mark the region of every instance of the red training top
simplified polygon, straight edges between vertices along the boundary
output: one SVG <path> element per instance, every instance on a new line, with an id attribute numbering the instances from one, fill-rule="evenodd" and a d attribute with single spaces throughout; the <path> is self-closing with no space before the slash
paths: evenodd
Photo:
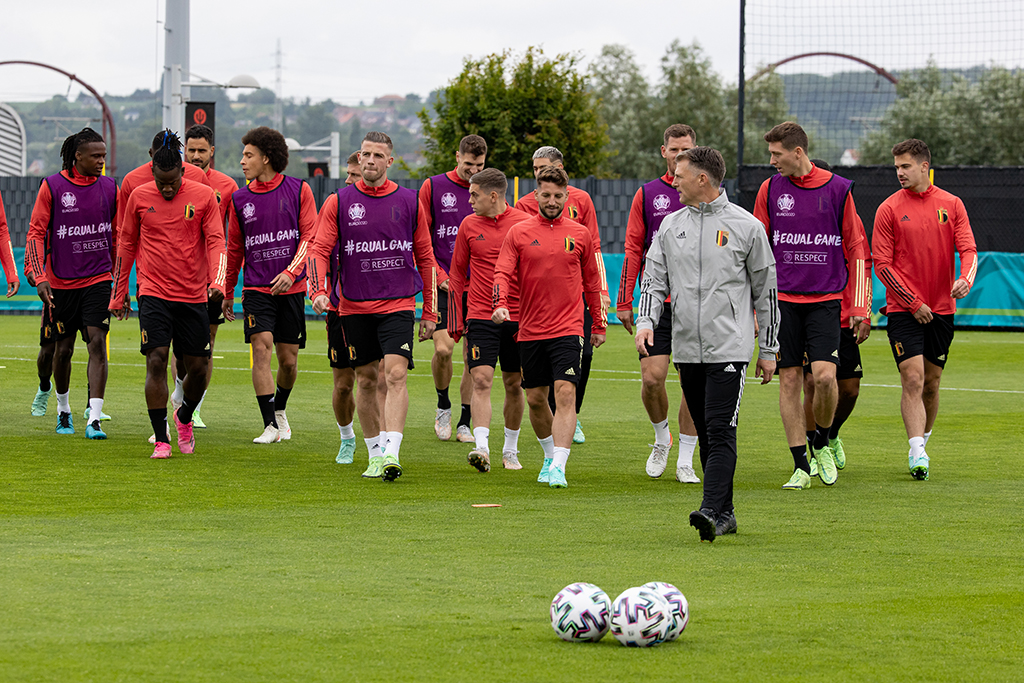
<path id="1" fill-rule="evenodd" d="M 455 327 L 448 330 L 457 342 L 464 332 L 462 324 L 463 318 L 461 310 L 462 292 L 468 291 L 467 318 L 489 320 L 494 309 L 493 292 L 495 266 L 505 238 L 512 226 L 531 218 L 527 214 L 506 205 L 506 211 L 493 218 L 474 214 L 466 217 L 460 225 L 452 258 L 449 285 L 450 289 L 448 318 L 450 327 L 454 322 Z M 519 320 L 519 300 L 517 284 L 513 280 L 510 284 L 507 300 L 512 322 Z M 466 285 L 466 276 L 471 272 L 472 276 Z"/>
<path id="2" fill-rule="evenodd" d="M 886 287 L 886 306 L 881 313 L 904 312 L 914 313 L 925 303 L 936 314 L 953 314 L 956 310 L 956 302 L 950 294 L 956 280 L 954 252 L 960 253 L 960 277 L 973 287 L 978 261 L 976 244 L 966 211 L 960 198 L 932 185 L 921 194 L 903 188 L 885 200 L 876 212 L 873 236 L 875 267 L 880 279 Z"/>
<path id="3" fill-rule="evenodd" d="M 2 199 L 0 195 L 0 266 L 2 266 L 7 283 L 19 282 L 7 221 Z"/>
<path id="4" fill-rule="evenodd" d="M 309 298 L 314 301 L 319 295 L 327 295 L 325 279 L 331 254 L 338 240 L 338 200 L 336 191 L 328 197 L 321 208 L 317 221 L 316 234 L 308 261 L 308 272 L 316 275 L 315 282 L 311 282 Z M 424 214 L 421 210 L 417 212 L 417 221 L 413 234 L 413 250 L 417 269 L 424 283 L 422 320 L 437 320 L 437 314 L 434 307 L 436 299 L 437 273 L 430 233 Z M 415 311 L 415 297 L 377 300 L 351 301 L 341 296 L 338 308 L 338 315 L 373 314 L 386 314 L 401 311 Z M 389 179 L 380 187 L 369 187 L 362 179 L 355 184 L 359 192 L 372 197 L 386 196 L 398 190 L 398 185 Z"/>
<path id="5" fill-rule="evenodd" d="M 226 260 L 224 232 L 215 193 L 209 186 L 183 179 L 178 193 L 168 202 L 153 184 L 144 185 L 133 192 L 124 211 L 126 222 L 120 233 L 116 266 L 117 278 L 110 302 L 110 309 L 120 308 L 129 289 L 129 275 L 137 256 L 138 296 L 152 295 L 165 300 L 188 303 L 206 303 L 208 286 L 225 291 Z"/>
<path id="6" fill-rule="evenodd" d="M 308 254 L 308 246 L 316 234 L 317 214 L 314 196 L 308 183 L 302 182 L 300 197 L 300 212 L 298 221 L 299 243 L 293 259 L 285 270 L 295 281 L 286 293 L 288 295 L 306 291 L 304 271 Z M 229 298 L 233 298 L 233 293 L 238 280 L 239 272 L 245 260 L 245 239 L 240 227 L 233 202 L 227 200 L 228 231 L 226 291 Z M 279 187 L 286 177 L 278 172 L 268 183 L 254 180 L 248 184 L 248 189 L 255 193 L 269 192 Z M 245 286 L 243 291 L 257 291 L 269 294 L 271 287 L 255 287 Z"/>
<path id="7" fill-rule="evenodd" d="M 125 208 L 132 193 L 138 187 L 154 181 L 151 161 L 131 171 L 124 176 L 117 195 L 118 212 L 116 225 L 123 225 Z M 199 168 L 189 163 L 184 163 L 183 178 L 209 186 L 209 181 L 206 174 Z"/>
<path id="8" fill-rule="evenodd" d="M 583 336 L 583 300 L 585 296 L 594 320 L 592 332 L 604 333 L 607 325 L 606 316 L 601 304 L 601 252 L 594 247 L 590 232 L 582 225 L 563 217 L 550 220 L 537 215 L 513 226 L 506 235 L 495 267 L 493 293 L 494 308 L 509 308 L 514 282 L 518 285 L 520 300 L 520 325 L 517 340 L 521 342 L 569 336 Z"/>

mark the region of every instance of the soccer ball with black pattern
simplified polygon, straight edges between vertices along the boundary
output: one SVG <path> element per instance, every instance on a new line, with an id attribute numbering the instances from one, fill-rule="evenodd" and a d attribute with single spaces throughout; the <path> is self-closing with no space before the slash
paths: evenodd
<path id="1" fill-rule="evenodd" d="M 670 606 L 672 620 L 672 624 L 666 637 L 666 641 L 672 641 L 678 638 L 687 626 L 689 619 L 689 608 L 687 599 L 674 585 L 664 582 L 650 582 L 641 587 L 648 589 L 661 595 Z"/>
<path id="2" fill-rule="evenodd" d="M 552 628 L 561 639 L 571 642 L 597 642 L 607 633 L 609 626 L 610 598 L 602 589 L 592 583 L 578 582 L 564 587 L 554 598 L 550 607 L 550 613 Z"/>
<path id="3" fill-rule="evenodd" d="M 644 587 L 632 587 L 620 594 L 613 602 L 610 623 L 610 632 L 621 644 L 631 647 L 650 647 L 664 642 L 672 625 L 671 608 L 666 600 L 657 592 Z"/>

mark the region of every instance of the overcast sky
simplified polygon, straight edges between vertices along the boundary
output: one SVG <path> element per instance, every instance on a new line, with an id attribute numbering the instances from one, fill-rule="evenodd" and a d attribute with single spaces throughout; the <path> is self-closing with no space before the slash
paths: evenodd
<path id="1" fill-rule="evenodd" d="M 275 49 L 279 38 L 283 50 L 283 96 L 354 103 L 388 93 L 425 95 L 459 73 L 463 58 L 540 45 L 549 55 L 575 51 L 587 62 L 598 55 L 603 44 L 622 43 L 632 49 L 651 80 L 656 80 L 660 58 L 670 41 L 699 42 L 719 73 L 729 82 L 737 82 L 739 0 L 692 1 L 532 0 L 481 3 L 458 0 L 390 0 L 386 2 L 311 0 L 207 0 L 191 2 L 191 71 L 221 82 L 241 73 L 253 74 L 266 88 L 275 86 Z M 993 62 L 1020 67 L 1024 48 L 1024 1 L 978 0 L 968 3 L 945 0 L 862 1 L 748 0 L 748 66 L 812 50 L 847 51 L 891 70 L 919 66 L 932 54 L 954 66 Z M 17 3 L 17 26 L 6 20 L 0 32 L 0 61 L 19 59 L 45 62 L 76 74 L 102 93 L 121 95 L 158 86 L 163 62 L 162 23 L 166 0 L 107 0 L 99 4 L 65 0 L 23 1 Z M 68 79 L 37 68 L 0 66 L 0 101 L 42 100 L 68 91 Z M 792 69 L 828 71 L 843 67 L 817 59 L 794 62 Z M 900 13 L 881 20 L 884 12 Z"/>

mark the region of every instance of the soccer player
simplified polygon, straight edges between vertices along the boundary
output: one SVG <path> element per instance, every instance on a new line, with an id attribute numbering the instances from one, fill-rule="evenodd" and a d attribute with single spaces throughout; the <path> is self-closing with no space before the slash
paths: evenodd
<path id="1" fill-rule="evenodd" d="M 591 233 L 593 245 L 598 254 L 602 285 L 601 301 L 605 313 L 610 303 L 603 261 L 601 257 L 601 240 L 593 200 L 585 190 L 570 186 L 564 209 L 565 217 L 586 226 Z M 573 443 L 585 443 L 585 437 L 578 416 L 581 409 L 589 377 L 594 348 L 589 341 L 593 318 L 588 304 L 584 301 L 584 345 L 581 371 L 576 389 L 575 412 L 577 418 L 573 438 Z M 564 170 L 564 159 L 562 153 L 554 146 L 542 146 L 533 153 L 533 168 L 536 178 L 541 169 L 548 166 L 553 166 Z M 526 194 L 517 201 L 515 208 L 534 216 L 539 215 L 539 199 L 535 192 Z M 552 411 L 556 410 L 555 393 L 553 385 L 549 394 L 549 404 Z"/>
<path id="2" fill-rule="evenodd" d="M 369 454 L 369 463 L 363 477 L 393 481 L 403 473 L 399 458 L 409 400 L 406 380 L 412 361 L 415 296 L 421 290 L 424 298 L 418 339 L 423 342 L 433 334 L 437 318 L 435 310 L 436 270 L 430 236 L 414 191 L 402 188 L 387 178 L 387 170 L 394 161 L 392 140 L 383 132 L 371 131 L 365 136 L 360 149 L 361 181 L 340 189 L 326 200 L 319 214 L 317 235 L 309 261 L 310 275 L 317 288 L 312 294 L 314 312 L 321 313 L 331 305 L 323 284 L 329 257 L 336 243 L 341 245 L 339 260 L 339 309 L 350 359 L 358 382 L 356 406 Z M 386 409 L 387 443 L 380 444 L 377 393 L 379 361 L 383 358 L 387 384 Z"/>
<path id="3" fill-rule="evenodd" d="M 667 218 L 650 246 L 643 278 L 637 324 L 636 347 L 642 356 L 654 345 L 654 328 L 660 325 L 663 304 L 669 295 L 673 297 L 672 353 L 698 434 L 704 477 L 703 499 L 698 510 L 691 512 L 688 523 L 698 530 L 701 540 L 713 542 L 717 536 L 736 532 L 737 527 L 733 502 L 733 481 L 737 459 L 736 433 L 747 364 L 752 355 L 756 312 L 759 344 L 756 374 L 766 385 L 775 372 L 779 318 L 774 259 L 761 223 L 747 211 L 729 202 L 724 190 L 719 189 L 725 173 L 725 161 L 717 150 L 707 147 L 696 147 L 678 154 L 673 183 L 686 207 Z"/>
<path id="4" fill-rule="evenodd" d="M 910 446 L 908 461 L 911 476 L 918 480 L 928 480 L 930 461 L 925 449 L 938 413 L 940 381 L 954 334 L 953 322 L 957 299 L 965 297 L 973 286 L 978 264 L 976 244 L 963 202 L 957 197 L 931 184 L 929 174 L 931 155 L 927 144 L 917 139 L 906 139 L 892 148 L 897 176 L 902 188 L 884 201 L 876 213 L 873 236 L 876 271 L 886 288 L 887 335 L 902 379 L 901 412 Z M 960 275 L 956 278 L 954 252 L 960 256 Z"/>
<path id="5" fill-rule="evenodd" d="M 625 241 L 625 253 L 616 308 L 618 316 L 628 334 L 633 334 L 633 293 L 648 250 L 663 220 L 684 206 L 673 186 L 677 155 L 696 146 L 696 133 L 689 125 L 673 124 L 664 131 L 661 155 L 666 159 L 667 169 L 665 175 L 643 185 L 634 195 L 627 225 Z M 655 442 L 646 464 L 646 473 L 654 479 L 663 475 L 672 443 L 671 430 L 668 421 L 668 398 L 665 385 L 671 358 L 672 324 L 671 300 L 663 305 L 662 316 L 654 330 L 654 344 L 640 358 L 642 387 L 641 398 L 655 431 Z M 698 438 L 683 395 L 678 415 L 680 433 L 676 480 L 685 483 L 701 483 L 693 469 L 692 459 Z"/>
<path id="6" fill-rule="evenodd" d="M 565 470 L 573 438 L 574 406 L 576 402 L 576 384 L 580 377 L 584 339 L 584 297 L 594 315 L 590 343 L 597 348 L 604 342 L 607 323 L 601 298 L 606 289 L 601 266 L 601 255 L 589 229 L 563 215 L 569 195 L 567 175 L 562 168 L 551 166 L 537 172 L 539 214 L 514 226 L 506 236 L 495 266 L 492 321 L 501 325 L 511 319 L 511 297 L 517 288 L 520 300 L 520 317 L 518 335 L 522 365 L 522 382 L 530 412 L 530 421 L 544 452 L 544 462 L 537 481 L 555 488 L 566 488 Z M 554 386 L 556 409 L 553 415 L 548 402 L 549 386 Z"/>
<path id="7" fill-rule="evenodd" d="M 0 264 L 4 273 L 7 284 L 7 297 L 9 298 L 15 295 L 19 289 L 20 283 L 17 272 L 2 196 L 0 196 Z"/>
<path id="8" fill-rule="evenodd" d="M 288 148 L 282 133 L 262 125 L 249 131 L 241 138 L 244 147 L 240 164 L 248 184 L 233 193 L 227 210 L 228 228 L 226 295 L 221 305 L 227 321 L 234 321 L 233 294 L 241 266 L 245 265 L 242 300 L 245 342 L 251 344 L 253 357 L 252 380 L 264 427 L 263 433 L 252 441 L 261 445 L 291 439 L 292 433 L 286 414 L 287 401 L 296 380 L 298 351 L 305 346 L 306 335 L 305 322 L 306 262 L 308 245 L 315 236 L 317 213 L 313 192 L 305 181 L 282 174 L 288 163 Z M 276 350 L 278 364 L 275 395 L 270 359 Z"/>
<path id="9" fill-rule="evenodd" d="M 779 173 L 763 182 L 755 200 L 754 215 L 765 225 L 776 261 L 780 315 L 778 374 L 780 381 L 780 413 L 794 464 L 793 474 L 782 488 L 796 490 L 810 488 L 811 478 L 805 443 L 805 422 L 799 394 L 803 385 L 802 367 L 806 353 L 815 383 L 814 396 L 815 433 L 811 452 L 817 461 L 819 479 L 828 486 L 836 482 L 838 464 L 828 439 L 837 403 L 836 367 L 839 361 L 841 301 L 849 276 L 860 280 L 849 326 L 853 327 L 867 319 L 869 308 L 864 266 L 870 254 L 863 226 L 857 214 L 851 192 L 853 182 L 814 166 L 807 155 L 808 137 L 802 128 L 794 122 L 783 122 L 764 134 L 772 164 Z"/>
<path id="10" fill-rule="evenodd" d="M 124 320 L 130 312 L 129 277 L 133 264 L 137 264 L 139 322 L 141 333 L 141 351 L 146 357 L 146 401 L 155 441 L 151 459 L 165 459 L 171 456 L 167 420 L 167 368 L 171 341 L 187 367 L 182 404 L 172 412 L 181 454 L 193 454 L 195 444 L 192 416 L 205 390 L 210 348 L 207 301 L 223 298 L 226 266 L 224 229 L 214 190 L 205 184 L 184 178 L 185 170 L 194 166 L 183 164 L 180 139 L 168 130 L 163 143 L 153 154 L 153 183 L 142 184 L 133 192 L 123 213 L 126 221 L 119 238 L 115 286 L 108 305 L 111 313 Z"/>
<path id="11" fill-rule="evenodd" d="M 522 469 L 518 459 L 518 441 L 524 409 L 520 355 L 517 341 L 519 310 L 518 294 L 513 286 L 507 298 L 510 319 L 499 325 L 491 321 L 494 274 L 495 265 L 505 237 L 513 225 L 528 219 L 528 215 L 506 204 L 507 178 L 499 169 L 489 168 L 473 175 L 469 189 L 473 214 L 465 218 L 459 228 L 450 267 L 449 330 L 456 342 L 464 333 L 469 349 L 467 362 L 473 379 L 472 413 L 475 447 L 468 455 L 468 462 L 482 472 L 490 470 L 489 436 L 491 417 L 491 390 L 496 366 L 500 360 L 505 393 L 504 410 L 504 443 L 502 451 L 502 464 L 505 469 Z M 465 330 L 463 326 L 462 294 L 468 292 Z M 470 272 L 473 276 L 466 285 L 466 278 Z"/>
<path id="12" fill-rule="evenodd" d="M 840 429 L 853 412 L 859 395 L 860 382 L 863 376 L 860 346 L 870 335 L 871 277 L 871 258 L 864 262 L 865 273 L 864 278 L 850 277 L 842 297 L 839 360 L 836 374 L 837 378 L 838 395 L 835 413 L 829 432 L 829 445 L 834 452 L 837 468 L 845 467 L 846 459 L 845 445 L 839 435 Z M 804 375 L 804 408 L 808 454 L 812 446 L 815 429 L 813 406 L 814 380 L 809 364 L 805 363 L 803 367 Z M 859 296 L 865 296 L 868 307 L 868 318 L 854 327 L 850 327 L 850 319 L 853 314 L 853 301 Z M 823 160 L 812 158 L 812 163 L 819 168 L 831 172 L 831 166 Z M 817 460 L 810 456 L 810 473 L 812 477 L 817 476 Z M 860 293 L 856 289 L 867 284 L 867 294 Z"/>
<path id="13" fill-rule="evenodd" d="M 106 337 L 110 325 L 106 303 L 110 295 L 113 263 L 117 237 L 117 186 L 113 179 L 102 175 L 106 157 L 106 146 L 101 136 L 88 127 L 64 140 L 61 151 L 62 171 L 46 178 L 40 187 L 31 217 L 26 249 L 26 267 L 33 275 L 40 299 L 50 308 L 56 334 L 53 374 L 58 402 L 57 434 L 74 434 L 74 429 L 68 396 L 75 337 L 82 329 L 89 355 L 89 411 L 85 434 L 88 439 L 106 439 L 100 424 L 107 374 Z"/>
<path id="14" fill-rule="evenodd" d="M 123 224 L 125 210 L 130 196 L 134 190 L 140 186 L 153 182 L 153 163 L 151 161 L 134 169 L 124 176 L 119 187 L 117 196 L 118 210 L 118 225 Z M 187 163 L 184 167 L 184 179 L 210 186 L 206 174 L 199 168 Z M 150 158 L 163 146 L 166 136 L 173 134 L 168 128 L 155 135 L 148 151 Z"/>
<path id="15" fill-rule="evenodd" d="M 440 440 L 447 441 L 451 436 L 451 403 L 447 392 L 453 373 L 452 357 L 455 343 L 451 335 L 451 322 L 448 317 L 450 284 L 448 277 L 456 236 L 463 219 L 473 214 L 469 194 L 470 177 L 484 168 L 487 151 L 486 141 L 478 135 L 468 135 L 461 139 L 456 155 L 456 168 L 446 173 L 433 176 L 424 181 L 418 194 L 420 210 L 427 217 L 439 279 L 437 308 L 439 315 L 439 321 L 433 336 L 434 350 L 431 367 L 438 399 L 435 417 L 435 434 Z M 470 430 L 471 409 L 469 404 L 473 386 L 468 366 L 464 363 L 460 385 L 461 413 L 456 429 L 456 439 L 461 442 L 473 442 L 474 437 Z M 462 310 L 460 305 L 452 310 Z"/>
<path id="16" fill-rule="evenodd" d="M 341 441 L 336 459 L 338 464 L 351 464 L 354 460 L 356 444 L 353 418 L 355 411 L 355 404 L 352 392 L 355 385 L 355 373 L 352 367 L 341 321 L 337 311 L 340 303 L 338 260 L 340 250 L 337 243 L 330 255 L 325 285 L 330 301 L 327 313 L 328 357 L 333 377 L 332 406 L 339 430 Z M 361 172 L 359 168 L 359 151 L 351 153 L 346 162 L 346 174 L 345 185 L 349 186 L 361 179 Z M 311 278 L 308 282 L 308 288 L 311 294 L 318 288 Z M 333 225 L 317 223 L 318 231 L 324 224 L 329 229 L 334 229 Z"/>
<path id="17" fill-rule="evenodd" d="M 231 195 L 238 187 L 237 183 L 227 175 L 213 168 L 213 160 L 215 151 L 213 130 L 204 125 L 194 125 L 185 131 L 185 158 L 188 163 L 200 169 L 206 174 L 209 184 L 215 191 L 222 216 L 222 220 L 226 220 L 226 213 Z M 211 382 L 213 369 L 212 354 L 218 329 L 225 321 L 221 305 L 210 303 L 208 312 L 211 342 L 211 360 L 208 366 L 207 388 Z M 172 395 L 172 405 L 181 404 L 182 382 L 186 373 L 184 365 L 179 358 L 174 357 L 175 375 L 175 389 Z M 206 392 L 193 414 L 193 425 L 198 428 L 207 428 L 201 416 L 201 409 Z"/>

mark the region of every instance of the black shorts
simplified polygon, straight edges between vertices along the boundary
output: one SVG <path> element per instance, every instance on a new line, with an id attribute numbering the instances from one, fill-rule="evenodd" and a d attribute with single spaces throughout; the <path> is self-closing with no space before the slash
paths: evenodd
<path id="1" fill-rule="evenodd" d="M 777 367 L 782 368 L 802 366 L 806 360 L 810 362 L 827 361 L 838 365 L 839 361 L 841 300 L 832 300 L 818 303 L 798 303 L 779 301 L 780 317 L 779 341 L 780 349 Z"/>
<path id="2" fill-rule="evenodd" d="M 584 342 L 582 355 L 588 357 L 593 357 L 594 349 L 590 342 L 590 338 L 592 333 L 593 319 L 588 307 L 584 301 L 584 331 L 583 340 Z"/>
<path id="3" fill-rule="evenodd" d="M 856 341 L 853 329 L 843 327 L 840 331 L 839 361 L 836 376 L 836 380 L 843 380 L 863 377 L 860 348 Z M 803 369 L 805 374 L 811 374 L 811 367 L 805 352 Z"/>
<path id="4" fill-rule="evenodd" d="M 221 302 L 215 303 L 208 301 L 207 308 L 209 324 L 215 326 L 221 325 L 226 322 L 223 312 Z"/>
<path id="5" fill-rule="evenodd" d="M 648 356 L 653 356 L 672 355 L 672 319 L 671 304 L 666 302 L 663 307 L 663 311 L 657 326 L 653 331 L 654 335 L 653 346 L 648 347 Z M 643 360 L 644 356 L 639 356 L 640 360 Z"/>
<path id="6" fill-rule="evenodd" d="M 52 316 L 57 340 L 65 339 L 74 336 L 80 329 L 84 331 L 85 327 L 95 327 L 107 332 L 109 328 L 110 313 L 108 307 L 111 295 L 111 281 L 96 283 L 87 287 L 72 289 L 52 289 L 54 305 Z"/>
<path id="7" fill-rule="evenodd" d="M 327 318 L 328 356 L 331 368 L 338 369 L 347 369 L 351 368 L 348 345 L 346 341 L 341 318 L 335 311 L 327 311 Z"/>
<path id="8" fill-rule="evenodd" d="M 580 376 L 584 342 L 583 338 L 571 335 L 550 339 L 519 342 L 523 374 L 522 385 L 523 389 L 552 385 L 555 380 L 563 380 L 577 384 Z"/>
<path id="9" fill-rule="evenodd" d="M 499 361 L 502 372 L 519 372 L 521 368 L 521 359 L 516 337 L 519 327 L 519 322 L 506 321 L 500 324 L 495 324 L 491 320 L 473 319 L 468 321 L 466 336 L 468 347 L 467 361 L 470 368 L 487 365 L 494 369 Z"/>
<path id="10" fill-rule="evenodd" d="M 445 330 L 450 332 L 448 321 L 448 312 L 449 292 L 447 291 L 438 289 L 436 293 L 437 294 L 435 308 L 438 312 L 438 322 L 436 328 L 438 330 Z M 468 292 L 463 292 L 461 312 L 462 311 L 464 330 L 466 325 L 466 313 L 468 309 Z"/>
<path id="11" fill-rule="evenodd" d="M 170 346 L 173 340 L 175 356 L 211 357 L 211 350 L 208 317 L 205 303 L 189 303 L 170 301 L 149 295 L 138 297 L 139 317 L 141 336 L 141 351 L 144 355 L 150 349 Z"/>
<path id="12" fill-rule="evenodd" d="M 414 339 L 415 316 L 413 311 L 400 311 L 387 314 L 359 314 L 340 316 L 348 349 L 350 366 L 356 368 L 381 360 L 386 355 L 398 355 L 408 358 L 408 368 L 413 370 L 412 350 Z"/>
<path id="13" fill-rule="evenodd" d="M 297 344 L 301 349 L 305 347 L 306 334 L 305 319 L 305 296 L 303 292 L 281 295 L 272 295 L 254 290 L 243 290 L 242 300 L 245 342 L 250 344 L 252 335 L 265 332 L 272 332 L 275 344 Z"/>
<path id="14" fill-rule="evenodd" d="M 910 312 L 894 312 L 888 315 L 887 333 L 897 366 L 906 359 L 920 355 L 933 364 L 944 368 L 954 335 L 953 314 L 933 315 L 932 321 L 923 325 L 917 322 Z"/>

